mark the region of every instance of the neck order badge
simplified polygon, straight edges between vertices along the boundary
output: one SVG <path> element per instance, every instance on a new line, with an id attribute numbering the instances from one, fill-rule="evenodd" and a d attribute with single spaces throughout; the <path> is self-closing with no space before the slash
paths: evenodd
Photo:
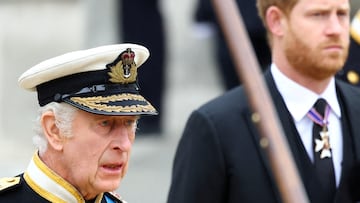
<path id="1" fill-rule="evenodd" d="M 320 157 L 322 159 L 327 157 L 331 158 L 331 148 L 329 140 L 329 134 L 327 126 L 328 124 L 328 118 L 330 110 L 330 107 L 323 98 L 320 100 L 315 105 L 315 107 L 312 108 L 307 115 L 314 123 L 314 125 L 318 125 L 322 127 L 322 129 L 319 133 L 320 137 L 320 139 L 315 137 L 314 139 L 315 143 L 315 152 L 320 152 L 321 150 Z M 319 106 L 318 110 L 316 106 Z M 322 109 L 325 109 L 325 113 L 324 110 Z M 323 103 L 321 104 L 318 103 Z"/>

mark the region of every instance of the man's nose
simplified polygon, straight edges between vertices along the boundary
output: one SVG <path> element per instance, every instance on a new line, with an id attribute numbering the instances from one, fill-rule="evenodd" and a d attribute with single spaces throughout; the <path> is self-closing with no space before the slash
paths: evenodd
<path id="1" fill-rule="evenodd" d="M 336 14 L 331 14 L 329 18 L 327 23 L 326 32 L 329 35 L 340 35 L 343 31 L 344 33 L 346 26 L 345 28 L 347 22 L 344 22 L 344 20 Z"/>
<path id="2" fill-rule="evenodd" d="M 131 135 L 132 132 L 128 132 L 130 131 L 126 128 L 124 127 L 120 127 L 113 133 L 115 133 L 113 137 L 114 137 L 111 143 L 111 148 L 115 150 L 128 151 L 130 151 L 132 146 L 133 141 L 132 138 L 135 135 Z"/>

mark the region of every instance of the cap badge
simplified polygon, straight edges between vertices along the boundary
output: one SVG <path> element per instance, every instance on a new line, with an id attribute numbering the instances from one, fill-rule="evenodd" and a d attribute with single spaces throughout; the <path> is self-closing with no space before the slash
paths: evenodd
<path id="1" fill-rule="evenodd" d="M 135 53 L 130 49 L 132 48 L 127 48 L 125 51 L 120 54 L 116 60 L 112 63 L 107 65 L 111 72 L 108 73 L 110 77 L 109 81 L 115 83 L 126 84 L 135 82 L 137 77 L 137 69 L 136 64 L 134 60 L 135 56 Z"/>

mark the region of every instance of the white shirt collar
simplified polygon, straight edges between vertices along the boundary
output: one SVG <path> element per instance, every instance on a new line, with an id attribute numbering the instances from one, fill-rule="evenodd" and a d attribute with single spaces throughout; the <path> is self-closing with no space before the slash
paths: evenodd
<path id="1" fill-rule="evenodd" d="M 282 73 L 275 64 L 271 64 L 271 72 L 273 76 L 275 84 L 277 87 L 284 100 L 286 105 L 294 120 L 297 122 L 304 118 L 308 112 L 312 107 L 318 98 L 323 98 L 327 101 L 335 115 L 339 118 L 341 117 L 341 112 L 339 104 L 337 97 L 335 84 L 335 80 L 336 79 L 332 78 L 329 84 L 323 93 L 319 95 L 295 82 Z"/>

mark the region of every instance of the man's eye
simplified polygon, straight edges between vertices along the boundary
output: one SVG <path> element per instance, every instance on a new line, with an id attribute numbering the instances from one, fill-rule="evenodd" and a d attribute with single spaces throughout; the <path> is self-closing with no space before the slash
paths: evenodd
<path id="1" fill-rule="evenodd" d="M 127 123 L 129 125 L 133 125 L 135 121 L 133 120 L 128 120 Z"/>
<path id="2" fill-rule="evenodd" d="M 98 120 L 93 127 L 93 129 L 96 133 L 101 134 L 106 134 L 110 132 L 113 126 L 113 121 L 111 120 Z"/>
<path id="3" fill-rule="evenodd" d="M 349 12 L 345 11 L 340 11 L 336 14 L 339 16 L 344 17 L 348 17 L 349 16 Z"/>
<path id="4" fill-rule="evenodd" d="M 131 126 L 134 125 L 135 121 L 133 120 L 127 120 L 123 123 L 127 126 Z"/>
<path id="5" fill-rule="evenodd" d="M 315 17 L 326 17 L 327 14 L 324 12 L 314 12 L 313 15 Z"/>
<path id="6" fill-rule="evenodd" d="M 107 127 L 111 125 L 111 122 L 107 120 L 102 121 L 100 122 L 100 126 L 105 127 Z"/>

